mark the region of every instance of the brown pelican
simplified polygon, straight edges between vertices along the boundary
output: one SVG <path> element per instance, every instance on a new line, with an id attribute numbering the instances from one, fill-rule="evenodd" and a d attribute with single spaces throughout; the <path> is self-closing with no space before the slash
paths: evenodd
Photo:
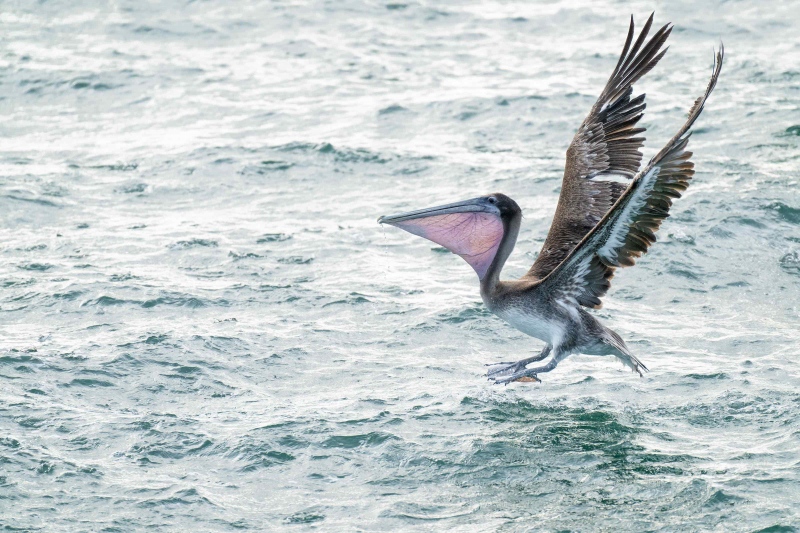
<path id="1" fill-rule="evenodd" d="M 633 17 L 619 61 L 596 103 L 578 129 L 568 149 L 561 192 L 552 224 L 542 249 L 529 271 L 518 280 L 499 281 L 500 272 L 514 247 L 520 227 L 521 209 L 513 199 L 501 193 L 377 219 L 379 223 L 393 225 L 445 247 L 466 260 L 479 276 L 481 297 L 487 308 L 519 330 L 547 343 L 540 354 L 519 361 L 490 364 L 489 379 L 506 384 L 516 381 L 539 381 L 538 375 L 552 370 L 570 354 L 613 355 L 641 376 L 647 369 L 629 350 L 622 338 L 583 308 L 600 308 L 616 268 L 631 266 L 656 240 L 655 234 L 676 198 L 687 188 L 693 175 L 692 152 L 686 151 L 691 127 L 701 112 L 719 77 L 725 48 L 716 52 L 712 75 L 704 94 L 694 102 L 684 125 L 651 161 L 640 170 L 644 128 L 636 128 L 645 108 L 644 94 L 632 97 L 632 85 L 655 66 L 667 51 L 661 49 L 673 28 L 667 23 L 645 43 L 653 18 L 652 14 L 634 43 Z M 552 360 L 542 366 L 527 368 L 529 364 L 546 359 L 552 353 Z M 612 180 L 619 177 L 631 180 L 627 185 Z"/>

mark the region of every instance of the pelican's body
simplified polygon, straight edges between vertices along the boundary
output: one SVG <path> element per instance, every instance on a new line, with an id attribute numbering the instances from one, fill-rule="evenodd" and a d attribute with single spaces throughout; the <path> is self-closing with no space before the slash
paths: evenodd
<path id="1" fill-rule="evenodd" d="M 390 224 L 438 243 L 464 258 L 479 276 L 481 298 L 489 310 L 519 330 L 546 343 L 540 354 L 511 363 L 495 363 L 487 375 L 498 383 L 539 380 L 537 374 L 553 370 L 569 354 L 612 355 L 640 374 L 648 369 L 631 354 L 621 337 L 601 323 L 584 308 L 599 308 L 615 268 L 630 266 L 655 242 L 655 232 L 668 214 L 672 199 L 680 197 L 694 174 L 691 153 L 685 150 L 690 135 L 688 131 L 701 112 L 719 76 L 723 55 L 722 50 L 716 55 L 713 73 L 705 94 L 695 102 L 684 125 L 665 147 L 640 171 L 643 128 L 635 128 L 644 111 L 644 94 L 631 99 L 633 83 L 655 66 L 666 51 L 659 51 L 672 30 L 666 24 L 645 44 L 652 21 L 652 15 L 632 47 L 633 19 L 622 55 L 603 92 L 578 131 L 569 148 L 560 198 L 548 237 L 532 268 L 519 280 L 500 281 L 500 273 L 516 242 L 522 217 L 521 209 L 511 197 L 498 193 L 456 203 L 380 218 L 378 222 Z M 543 366 L 527 369 L 528 364 L 546 359 L 552 352 L 552 359 Z M 632 179 L 627 186 L 611 179 L 620 177 Z"/>

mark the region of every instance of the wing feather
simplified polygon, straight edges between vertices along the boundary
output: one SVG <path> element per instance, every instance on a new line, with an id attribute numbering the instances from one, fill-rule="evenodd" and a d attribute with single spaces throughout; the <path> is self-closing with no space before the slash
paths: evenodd
<path id="1" fill-rule="evenodd" d="M 540 253 L 526 277 L 541 279 L 551 272 L 570 252 L 603 216 L 625 190 L 625 185 L 611 181 L 603 181 L 604 177 L 619 176 L 629 179 L 635 175 L 641 163 L 644 128 L 636 127 L 645 109 L 645 94 L 633 97 L 632 85 L 655 66 L 667 50 L 660 50 L 672 31 L 669 24 L 663 26 L 645 43 L 653 21 L 652 14 L 632 46 L 635 30 L 632 16 L 624 47 L 617 64 L 603 91 L 579 129 L 567 151 L 565 170 L 560 197 L 551 229 Z"/>
<path id="2" fill-rule="evenodd" d="M 715 86 L 720 73 L 724 55 L 724 46 L 716 55 L 712 76 L 704 94 L 696 100 L 685 123 L 678 132 L 635 178 L 606 215 L 581 241 L 562 263 L 532 289 L 553 295 L 557 300 L 592 308 L 599 308 L 602 304 L 601 299 L 610 287 L 610 281 L 616 268 L 631 266 L 641 257 L 656 240 L 655 233 L 668 216 L 673 199 L 679 198 L 689 185 L 694 173 L 694 165 L 690 160 L 693 154 L 686 149 L 691 134 L 689 130 L 701 113 L 708 98 Z"/>

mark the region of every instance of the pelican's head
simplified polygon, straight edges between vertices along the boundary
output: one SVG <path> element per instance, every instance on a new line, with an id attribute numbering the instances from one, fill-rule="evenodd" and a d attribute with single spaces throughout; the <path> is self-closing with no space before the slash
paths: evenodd
<path id="1" fill-rule="evenodd" d="M 379 223 L 393 225 L 411 233 L 433 241 L 465 259 L 477 273 L 482 281 L 497 253 L 499 247 L 512 222 L 518 220 L 521 210 L 514 200 L 504 194 L 496 193 L 477 198 L 390 216 L 383 216 L 378 219 Z"/>

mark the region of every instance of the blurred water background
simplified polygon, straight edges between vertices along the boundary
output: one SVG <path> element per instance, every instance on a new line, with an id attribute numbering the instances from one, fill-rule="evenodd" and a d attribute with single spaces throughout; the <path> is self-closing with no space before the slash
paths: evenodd
<path id="1" fill-rule="evenodd" d="M 796 531 L 800 521 L 800 192 L 800 3 L 792 1 L 449 1 L 81 1 L 3 1 L 0 22 L 0 524 L 8 531 L 606 531 Z M 635 268 L 619 272 L 599 318 L 622 335 L 652 372 L 640 379 L 612 360 L 573 355 L 539 385 L 494 386 L 484 378 L 484 362 L 520 359 L 540 350 L 541 343 L 512 329 L 483 309 L 474 274 L 460 259 L 402 231 L 377 226 L 376 216 L 500 191 L 514 197 L 525 211 L 522 233 L 504 277 L 524 274 L 544 240 L 557 200 L 566 146 L 614 67 L 632 12 L 640 25 L 655 8 L 657 25 L 675 22 L 669 54 L 635 89 L 647 92 L 647 159 L 673 134 L 710 75 L 713 48 L 723 39 L 727 54 L 722 76 L 692 139 L 697 178 L 659 233 L 660 241 Z"/>

